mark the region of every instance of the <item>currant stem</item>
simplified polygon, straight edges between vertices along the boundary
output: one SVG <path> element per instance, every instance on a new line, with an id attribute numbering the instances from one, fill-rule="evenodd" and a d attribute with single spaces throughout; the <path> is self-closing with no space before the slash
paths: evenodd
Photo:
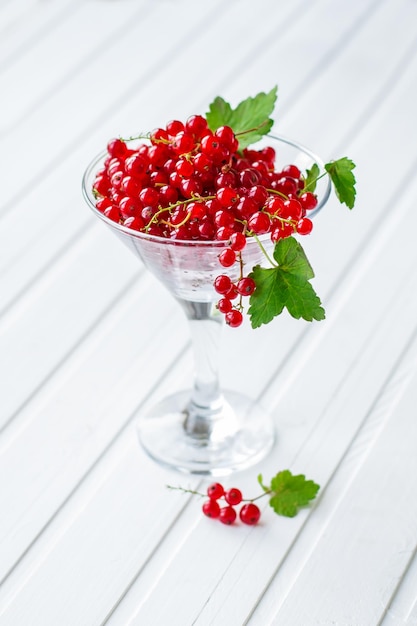
<path id="1" fill-rule="evenodd" d="M 328 173 L 327 171 L 326 171 L 309 182 L 301 191 L 301 193 L 305 193 L 308 189 L 309 187 L 314 186 L 316 185 L 317 181 L 329 174 Z"/>
<path id="2" fill-rule="evenodd" d="M 254 232 L 252 235 L 255 239 L 264 255 L 273 267 L 278 267 L 278 266 L 271 258 L 264 247 L 259 238 Z"/>
<path id="3" fill-rule="evenodd" d="M 265 121 L 258 125 L 258 126 L 235 133 L 235 135 L 236 137 L 250 133 L 258 130 L 267 124 L 269 120 L 265 120 Z"/>
<path id="4" fill-rule="evenodd" d="M 196 495 L 202 497 L 206 497 L 207 494 L 204 494 L 200 492 L 193 490 L 184 488 L 180 486 L 178 486 L 166 485 L 167 488 L 172 490 L 176 490 L 180 491 L 184 493 L 188 493 L 192 495 Z"/>
<path id="5" fill-rule="evenodd" d="M 143 134 L 141 133 L 136 136 L 131 136 L 126 138 L 120 137 L 120 140 L 126 142 L 126 143 L 132 141 L 140 140 L 144 139 L 149 140 L 150 138 L 150 133 L 148 132 Z"/>

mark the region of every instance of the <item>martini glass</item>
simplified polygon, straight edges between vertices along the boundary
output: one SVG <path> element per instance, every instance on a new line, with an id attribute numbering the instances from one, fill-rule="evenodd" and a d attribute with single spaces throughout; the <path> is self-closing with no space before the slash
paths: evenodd
<path id="1" fill-rule="evenodd" d="M 95 174 L 100 168 L 106 155 L 100 154 L 87 168 L 83 178 L 83 195 L 92 211 L 117 235 L 167 289 L 181 306 L 188 320 L 194 358 L 194 380 L 190 389 L 177 392 L 161 400 L 138 419 L 138 436 L 143 449 L 157 462 L 173 469 L 188 473 L 217 476 L 223 475 L 255 465 L 271 451 L 275 438 L 275 429 L 271 417 L 256 401 L 242 393 L 222 390 L 219 380 L 218 354 L 224 316 L 217 311 L 216 303 L 219 298 L 213 287 L 214 279 L 220 274 L 228 274 L 233 281 L 238 279 L 238 268 L 222 268 L 217 257 L 228 243 L 223 241 L 190 241 L 172 240 L 132 230 L 109 219 L 95 207 L 95 200 L 92 189 Z M 322 170 L 323 162 L 308 149 L 283 137 L 268 136 L 263 144 L 275 147 L 279 167 L 294 163 L 304 172 L 316 162 Z M 264 262 L 264 253 L 255 238 L 249 238 L 242 254 L 247 269 Z M 330 195 L 330 182 L 326 177 L 318 181 L 316 192 L 319 202 L 310 216 L 322 208 Z M 260 238 L 267 249 L 270 244 L 269 234 Z M 261 148 L 262 142 L 255 146 Z"/>

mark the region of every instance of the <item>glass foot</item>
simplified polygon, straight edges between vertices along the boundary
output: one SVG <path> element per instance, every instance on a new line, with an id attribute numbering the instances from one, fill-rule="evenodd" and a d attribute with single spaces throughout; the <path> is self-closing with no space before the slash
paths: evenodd
<path id="1" fill-rule="evenodd" d="M 263 409 L 252 400 L 236 392 L 226 392 L 220 406 L 214 407 L 208 415 L 190 402 L 191 391 L 184 391 L 169 396 L 150 409 L 138 422 L 138 434 L 140 443 L 150 457 L 166 467 L 186 473 L 217 476 L 223 476 L 249 467 L 257 463 L 269 453 L 273 445 L 275 437 L 272 419 Z"/>

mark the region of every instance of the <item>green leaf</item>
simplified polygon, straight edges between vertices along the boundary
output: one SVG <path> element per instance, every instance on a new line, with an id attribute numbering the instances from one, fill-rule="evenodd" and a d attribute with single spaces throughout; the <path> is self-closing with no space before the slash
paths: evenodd
<path id="1" fill-rule="evenodd" d="M 263 483 L 263 478 L 262 474 L 259 474 L 257 478 L 258 482 L 261 487 L 265 492 L 269 492 L 270 491 L 269 487 L 265 486 Z"/>
<path id="2" fill-rule="evenodd" d="M 270 116 L 274 109 L 277 96 L 277 88 L 276 86 L 268 93 L 258 93 L 254 98 L 250 97 L 243 101 L 233 110 L 231 105 L 222 98 L 218 96 L 210 105 L 206 117 L 209 127 L 213 132 L 221 126 L 226 125 L 230 126 L 233 130 L 239 141 L 239 149 L 241 150 L 258 141 L 266 134 L 270 131 L 274 123 Z"/>
<path id="3" fill-rule="evenodd" d="M 341 203 L 346 204 L 351 209 L 354 207 L 356 194 L 356 187 L 355 189 L 356 180 L 352 171 L 356 166 L 349 158 L 344 157 L 335 161 L 325 164 L 325 168 L 331 179 L 335 189 L 336 194 Z"/>
<path id="4" fill-rule="evenodd" d="M 286 308 L 290 314 L 297 319 L 303 318 L 308 321 L 325 319 L 325 312 L 318 297 L 309 281 L 314 277 L 314 273 L 301 245 L 292 236 L 276 242 L 274 250 L 274 258 L 279 265 L 272 268 L 262 268 L 257 264 L 249 275 L 256 282 L 256 289 L 250 297 L 250 306 L 248 312 L 252 327 L 257 328 L 269 322 Z"/>
<path id="5" fill-rule="evenodd" d="M 320 174 L 320 167 L 315 162 L 310 169 L 306 169 L 305 185 L 304 188 L 310 192 L 314 193 L 316 186 L 316 181 Z"/>
<path id="6" fill-rule="evenodd" d="M 289 517 L 294 517 L 298 512 L 301 507 L 306 506 L 309 502 L 315 498 L 319 489 L 319 485 L 310 480 L 306 480 L 305 475 L 294 475 L 288 470 L 283 470 L 276 475 L 271 481 L 270 489 L 271 493 L 269 504 L 277 514 Z"/>

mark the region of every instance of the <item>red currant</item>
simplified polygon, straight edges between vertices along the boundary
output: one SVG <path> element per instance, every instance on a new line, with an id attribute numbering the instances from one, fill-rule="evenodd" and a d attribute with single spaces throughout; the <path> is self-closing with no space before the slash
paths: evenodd
<path id="1" fill-rule="evenodd" d="M 225 248 L 219 255 L 219 260 L 220 264 L 224 267 L 229 267 L 233 265 L 235 263 L 236 259 L 236 253 L 230 248 Z"/>
<path id="2" fill-rule="evenodd" d="M 234 188 L 226 186 L 227 187 L 222 187 L 218 189 L 216 193 L 216 197 L 222 207 L 229 208 L 238 202 L 239 198 L 237 192 Z"/>
<path id="3" fill-rule="evenodd" d="M 286 175 L 295 179 L 299 179 L 301 177 L 301 173 L 298 167 L 292 164 L 286 166 L 282 169 L 282 173 Z"/>
<path id="4" fill-rule="evenodd" d="M 248 277 L 245 277 L 238 281 L 237 285 L 237 289 L 240 295 L 246 296 L 250 296 L 255 290 L 256 284 L 255 286 L 255 282 L 252 278 Z"/>
<path id="5" fill-rule="evenodd" d="M 220 312 L 225 314 L 231 311 L 233 307 L 231 300 L 227 298 L 223 298 L 218 301 L 217 306 L 217 307 Z"/>
<path id="6" fill-rule="evenodd" d="M 240 490 L 236 488 L 231 488 L 226 491 L 224 495 L 226 502 L 231 505 L 239 505 L 242 500 L 242 494 Z"/>
<path id="7" fill-rule="evenodd" d="M 256 525 L 261 517 L 261 512 L 257 505 L 253 503 L 249 503 L 244 505 L 243 505 L 240 511 L 239 516 L 242 522 L 249 525 Z"/>
<path id="8" fill-rule="evenodd" d="M 308 218 L 302 218 L 297 224 L 296 228 L 297 232 L 298 233 L 302 235 L 306 235 L 310 233 L 312 231 L 313 225 L 312 221 Z"/>
<path id="9" fill-rule="evenodd" d="M 226 318 L 226 323 L 233 328 L 237 327 L 241 325 L 243 321 L 243 316 L 241 312 L 235 309 L 233 309 L 233 310 L 227 313 L 226 312 L 225 320 Z"/>
<path id="10" fill-rule="evenodd" d="M 265 213 L 259 212 L 255 212 L 250 218 L 248 222 L 248 226 L 254 233 L 259 235 L 267 233 L 270 229 L 271 223 L 269 216 Z"/>
<path id="11" fill-rule="evenodd" d="M 304 192 L 299 198 L 299 200 L 302 206 L 305 210 L 310 210 L 315 209 L 318 203 L 317 198 L 313 193 L 309 192 Z"/>
<path id="12" fill-rule="evenodd" d="M 217 500 L 221 498 L 224 494 L 224 490 L 223 486 L 219 483 L 216 483 L 218 482 L 210 484 L 207 488 L 207 494 L 209 498 L 213 500 Z"/>
<path id="13" fill-rule="evenodd" d="M 187 131 L 193 134 L 196 138 L 200 138 L 204 135 L 207 130 L 208 126 L 206 119 L 200 115 L 192 115 L 187 119 L 185 127 Z"/>
<path id="14" fill-rule="evenodd" d="M 216 499 L 210 499 L 204 503 L 202 507 L 202 510 L 204 514 L 208 517 L 213 518 L 218 518 L 220 514 L 220 507 Z"/>
<path id="15" fill-rule="evenodd" d="M 232 506 L 228 506 L 220 509 L 219 519 L 223 524 L 230 525 L 234 523 L 236 519 L 237 515 L 235 510 Z"/>
<path id="16" fill-rule="evenodd" d="M 181 121 L 177 120 L 172 120 L 168 122 L 166 126 L 166 130 L 169 136 L 174 137 L 180 132 L 184 130 L 184 125 Z"/>
<path id="17" fill-rule="evenodd" d="M 113 157 L 124 157 L 128 150 L 126 143 L 120 139 L 116 138 L 109 141 L 107 145 L 107 150 L 109 154 Z"/>
<path id="18" fill-rule="evenodd" d="M 235 232 L 231 235 L 230 240 L 230 248 L 235 251 L 240 251 L 244 249 L 246 245 L 246 238 L 244 234 L 239 232 Z"/>

